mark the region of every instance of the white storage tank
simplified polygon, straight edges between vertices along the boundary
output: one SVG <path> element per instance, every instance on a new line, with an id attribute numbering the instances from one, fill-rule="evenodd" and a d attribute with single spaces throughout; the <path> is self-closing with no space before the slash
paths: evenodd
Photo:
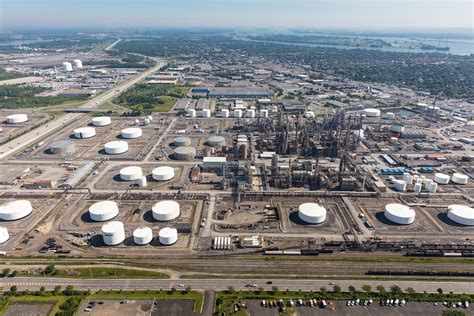
<path id="1" fill-rule="evenodd" d="M 415 211 L 409 208 L 408 206 L 396 203 L 386 204 L 384 215 L 387 219 L 394 223 L 402 225 L 407 225 L 413 223 L 416 215 Z"/>
<path id="2" fill-rule="evenodd" d="M 448 184 L 450 180 L 450 176 L 446 174 L 442 173 L 436 173 L 434 177 L 434 181 L 438 183 L 439 184 Z"/>
<path id="3" fill-rule="evenodd" d="M 387 112 L 384 117 L 384 119 L 391 120 L 393 120 L 395 118 L 395 114 L 392 112 Z"/>
<path id="4" fill-rule="evenodd" d="M 136 180 L 136 182 L 138 187 L 147 187 L 147 180 L 146 176 L 143 176 Z"/>
<path id="5" fill-rule="evenodd" d="M 259 113 L 261 114 L 259 116 L 262 118 L 268 118 L 268 110 L 266 109 L 261 109 Z"/>
<path id="6" fill-rule="evenodd" d="M 416 105 L 416 109 L 423 112 L 424 111 L 428 108 L 428 105 L 425 103 L 417 103 Z"/>
<path id="7" fill-rule="evenodd" d="M 397 180 L 397 179 L 393 181 L 394 189 L 397 191 L 405 191 L 406 189 L 407 184 L 406 182 L 402 180 Z"/>
<path id="8" fill-rule="evenodd" d="M 91 219 L 92 220 L 98 222 L 106 221 L 110 220 L 114 218 L 119 214 L 119 210 L 118 205 L 116 202 L 112 201 L 101 201 L 96 203 L 95 203 L 89 207 L 89 215 Z"/>
<path id="9" fill-rule="evenodd" d="M 214 136 L 209 137 L 207 141 L 208 144 L 213 147 L 220 147 L 225 146 L 226 142 L 225 137 L 221 136 L 214 135 Z"/>
<path id="10" fill-rule="evenodd" d="M 254 118 L 255 116 L 255 111 L 256 110 L 251 109 L 247 110 L 246 116 L 249 118 Z"/>
<path id="11" fill-rule="evenodd" d="M 196 155 L 196 151 L 194 148 L 190 147 L 179 147 L 174 150 L 174 159 L 184 161 L 190 161 L 194 159 Z"/>
<path id="12" fill-rule="evenodd" d="M 138 138 L 142 136 L 142 129 L 140 128 L 133 127 L 131 128 L 126 128 L 121 131 L 121 137 L 127 139 L 131 139 Z"/>
<path id="13" fill-rule="evenodd" d="M 322 206 L 316 203 L 304 203 L 299 206 L 299 208 L 298 215 L 301 220 L 307 223 L 314 224 L 318 224 L 324 222 L 326 219 L 327 212 L 325 208 Z"/>
<path id="14" fill-rule="evenodd" d="M 404 129 L 404 125 L 402 124 L 392 124 L 390 128 L 390 131 L 396 133 L 403 133 Z"/>
<path id="15" fill-rule="evenodd" d="M 365 117 L 380 117 L 381 113 L 382 112 L 378 109 L 372 108 L 368 108 L 363 110 L 363 114 L 367 116 Z"/>
<path id="16" fill-rule="evenodd" d="M 190 146 L 192 142 L 191 139 L 191 138 L 183 136 L 182 137 L 178 137 L 174 139 L 173 144 L 176 147 L 185 147 Z"/>
<path id="17" fill-rule="evenodd" d="M 113 155 L 121 154 L 127 152 L 128 150 L 128 143 L 125 141 L 112 141 L 107 143 L 106 143 L 104 147 L 105 149 L 105 153 Z"/>
<path id="18" fill-rule="evenodd" d="M 422 188 L 422 184 L 420 183 L 416 183 L 414 187 L 414 192 L 416 193 L 420 193 Z"/>
<path id="19" fill-rule="evenodd" d="M 67 72 L 69 72 L 73 70 L 72 65 L 70 62 L 63 62 L 62 65 L 63 70 Z"/>
<path id="20" fill-rule="evenodd" d="M 106 116 L 101 116 L 103 117 L 96 117 L 92 118 L 92 125 L 95 126 L 106 126 L 111 124 L 111 118 Z"/>
<path id="21" fill-rule="evenodd" d="M 79 127 L 81 128 L 74 129 L 73 134 L 74 132 L 74 137 L 78 139 L 84 139 L 93 137 L 96 135 L 96 131 L 94 127 Z"/>
<path id="22" fill-rule="evenodd" d="M 194 109 L 189 109 L 187 112 L 188 116 L 193 118 L 196 117 L 196 110 Z"/>
<path id="23" fill-rule="evenodd" d="M 159 231 L 159 240 L 162 245 L 171 245 L 177 242 L 178 236 L 177 230 L 174 228 L 169 227 L 165 227 Z"/>
<path id="24" fill-rule="evenodd" d="M 454 173 L 451 180 L 455 183 L 458 184 L 463 185 L 467 184 L 468 180 L 468 176 L 464 174 L 458 173 Z"/>
<path id="25" fill-rule="evenodd" d="M 448 208 L 448 212 L 447 217 L 451 220 L 461 225 L 468 226 L 474 226 L 474 210 L 473 208 L 468 206 L 455 204 L 456 205 L 450 205 Z"/>
<path id="26" fill-rule="evenodd" d="M 81 60 L 80 59 L 76 59 L 72 62 L 74 63 L 74 67 L 78 69 L 84 68 L 83 67 L 83 65 Z"/>
<path id="27" fill-rule="evenodd" d="M 112 246 L 117 245 L 121 243 L 125 240 L 125 232 L 123 223 L 119 221 L 113 221 L 108 223 L 107 223 L 102 226 L 102 230 L 103 240 L 106 245 Z"/>
<path id="28" fill-rule="evenodd" d="M 438 186 L 438 184 L 434 182 L 432 182 L 427 186 L 427 190 L 431 193 L 436 193 Z"/>
<path id="29" fill-rule="evenodd" d="M 242 110 L 240 109 L 235 109 L 234 112 L 234 116 L 237 118 L 242 118 Z"/>
<path id="30" fill-rule="evenodd" d="M 32 210 L 32 206 L 30 201 L 26 200 L 18 200 L 12 201 L 7 203 L 0 207 L 0 220 L 11 221 L 21 219 L 31 214 Z"/>
<path id="31" fill-rule="evenodd" d="M 140 227 L 136 229 L 135 229 L 133 233 L 133 236 L 135 244 L 140 245 L 145 245 L 151 242 L 152 238 L 153 238 L 152 229 L 148 227 Z"/>
<path id="32" fill-rule="evenodd" d="M 202 112 L 202 116 L 205 118 L 210 118 L 211 116 L 211 111 L 208 109 L 203 109 Z"/>
<path id="33" fill-rule="evenodd" d="M 163 166 L 153 169 L 152 174 L 152 178 L 157 181 L 166 181 L 171 179 L 174 178 L 175 174 L 174 170 L 172 167 L 166 166 Z"/>
<path id="34" fill-rule="evenodd" d="M 23 123 L 28 121 L 28 117 L 27 114 L 11 114 L 13 115 L 8 115 L 6 118 L 8 124 L 16 124 Z"/>
<path id="35" fill-rule="evenodd" d="M 229 118 L 229 110 L 227 109 L 222 109 L 221 112 L 221 117 L 224 118 Z"/>
<path id="36" fill-rule="evenodd" d="M 155 220 L 160 221 L 169 221 L 178 218 L 180 215 L 180 204 L 174 201 L 166 200 L 165 201 L 161 201 L 154 204 L 152 208 L 152 215 Z"/>
<path id="37" fill-rule="evenodd" d="M 125 167 L 120 170 L 120 176 L 121 180 L 126 181 L 134 181 L 142 177 L 143 175 L 142 168 L 137 166 L 128 166 L 130 167 Z"/>
<path id="38" fill-rule="evenodd" d="M 74 141 L 70 140 L 60 140 L 62 141 L 57 141 L 52 143 L 49 147 L 49 152 L 53 154 L 69 154 L 74 152 L 75 150 L 75 145 Z"/>
<path id="39" fill-rule="evenodd" d="M 0 227 L 0 244 L 2 244 L 6 242 L 9 238 L 9 236 L 8 229 L 4 227 Z"/>

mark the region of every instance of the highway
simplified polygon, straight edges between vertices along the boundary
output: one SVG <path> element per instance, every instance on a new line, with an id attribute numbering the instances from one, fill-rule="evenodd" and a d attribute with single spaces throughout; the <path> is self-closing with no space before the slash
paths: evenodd
<path id="1" fill-rule="evenodd" d="M 329 280 L 295 280 L 289 279 L 281 280 L 267 279 L 149 279 L 86 279 L 64 278 L 34 277 L 30 278 L 24 277 L 16 277 L 12 278 L 4 278 L 0 281 L 0 285 L 4 290 L 8 290 L 13 285 L 17 286 L 18 290 L 37 290 L 43 285 L 48 291 L 59 285 L 64 288 L 68 285 L 73 285 L 75 289 L 82 290 L 90 290 L 94 291 L 101 290 L 154 290 L 184 287 L 191 286 L 192 289 L 199 290 L 224 290 L 231 286 L 238 290 L 248 289 L 246 284 L 254 284 L 267 290 L 271 290 L 272 286 L 277 286 L 279 289 L 300 290 L 304 291 L 317 290 L 324 286 L 330 291 L 333 283 Z M 455 293 L 474 293 L 473 282 L 431 281 L 389 281 L 367 280 L 334 280 L 333 282 L 338 285 L 345 291 L 351 285 L 361 290 L 362 285 L 366 284 L 371 285 L 374 290 L 379 285 L 385 286 L 386 290 L 390 290 L 390 286 L 395 284 L 399 286 L 404 290 L 410 286 L 418 292 L 426 291 L 431 293 L 435 293 L 439 287 L 446 293 L 451 291 Z M 272 280 L 272 284 L 267 284 L 268 280 Z"/>
<path id="2" fill-rule="evenodd" d="M 34 129 L 24 134 L 1 146 L 0 147 L 0 159 L 3 159 L 25 147 L 37 141 L 56 130 L 74 121 L 84 114 L 80 113 L 68 113 Z M 155 59 L 156 63 L 154 67 L 150 68 L 129 80 L 120 84 L 105 92 L 87 101 L 81 106 L 78 108 L 96 108 L 112 99 L 157 71 L 167 64 L 161 60 Z"/>

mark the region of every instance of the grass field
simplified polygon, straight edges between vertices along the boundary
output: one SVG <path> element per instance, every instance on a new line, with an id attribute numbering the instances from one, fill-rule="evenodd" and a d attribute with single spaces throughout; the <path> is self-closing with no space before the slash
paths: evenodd
<path id="1" fill-rule="evenodd" d="M 164 273 L 144 270 L 135 269 L 113 268 L 72 268 L 70 269 L 55 269 L 51 276 L 58 277 L 81 278 L 97 278 L 101 279 L 122 278 L 137 278 L 168 279 L 170 276 Z M 31 276 L 33 275 L 27 274 L 23 276 Z M 38 277 L 43 276 L 41 275 L 37 275 Z M 22 276 L 19 273 L 18 276 Z"/>

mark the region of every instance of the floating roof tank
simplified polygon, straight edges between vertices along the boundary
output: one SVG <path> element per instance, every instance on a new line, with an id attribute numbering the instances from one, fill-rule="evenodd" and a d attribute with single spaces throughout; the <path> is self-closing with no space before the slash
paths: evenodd
<path id="1" fill-rule="evenodd" d="M 8 229 L 4 227 L 0 227 L 0 244 L 2 244 L 6 242 L 9 238 L 9 236 Z"/>
<path id="2" fill-rule="evenodd" d="M 304 203 L 299 206 L 299 210 L 298 215 L 301 220 L 307 223 L 316 224 L 323 223 L 326 219 L 327 212 L 324 207 L 316 203 Z"/>
<path id="3" fill-rule="evenodd" d="M 474 209 L 468 206 L 455 204 L 454 205 L 450 205 L 448 208 L 448 212 L 447 217 L 451 220 L 461 225 L 468 226 L 474 226 Z"/>
<path id="4" fill-rule="evenodd" d="M 107 143 L 106 143 L 104 147 L 105 149 L 105 153 L 113 155 L 121 154 L 127 152 L 128 150 L 128 143 L 125 141 L 112 141 Z"/>
<path id="5" fill-rule="evenodd" d="M 96 131 L 94 127 L 79 127 L 81 128 L 74 129 L 73 133 L 75 138 L 80 139 L 90 138 L 96 135 Z"/>
<path id="6" fill-rule="evenodd" d="M 31 214 L 32 212 L 32 206 L 30 201 L 26 200 L 18 200 L 12 201 L 7 203 L 0 207 L 0 220 L 11 221 L 21 219 Z"/>
<path id="7" fill-rule="evenodd" d="M 69 154 L 74 152 L 75 150 L 75 145 L 74 141 L 70 140 L 60 140 L 62 141 L 57 141 L 52 143 L 49 148 L 49 152 L 53 154 Z"/>
<path id="8" fill-rule="evenodd" d="M 468 180 L 468 176 L 464 174 L 458 173 L 454 173 L 451 180 L 455 183 L 458 184 L 463 185 L 467 184 Z"/>
<path id="9" fill-rule="evenodd" d="M 152 208 L 152 214 L 154 219 L 158 221 L 169 221 L 178 218 L 180 215 L 180 204 L 174 201 L 164 200 L 166 201 L 161 201 L 154 204 Z"/>
<path id="10" fill-rule="evenodd" d="M 174 228 L 169 227 L 165 227 L 159 231 L 159 240 L 162 245 L 171 245 L 177 242 L 178 236 L 177 230 Z"/>
<path id="11" fill-rule="evenodd" d="M 97 126 L 106 126 L 111 124 L 111 118 L 106 116 L 101 116 L 103 117 L 96 117 L 92 118 L 92 125 Z"/>
<path id="12" fill-rule="evenodd" d="M 173 144 L 176 147 L 186 147 L 191 145 L 191 138 L 183 136 L 182 137 L 178 137 L 174 139 Z"/>
<path id="13" fill-rule="evenodd" d="M 217 136 L 213 135 L 215 136 L 210 136 L 207 141 L 208 144 L 213 147 L 220 147 L 225 146 L 226 142 L 225 137 L 221 136 Z"/>
<path id="14" fill-rule="evenodd" d="M 145 245 L 151 242 L 152 238 L 153 238 L 152 229 L 148 227 L 140 227 L 136 229 L 135 229 L 133 233 L 133 236 L 135 244 L 140 245 Z"/>
<path id="15" fill-rule="evenodd" d="M 171 179 L 174 178 L 175 175 L 174 170 L 172 167 L 166 166 L 163 166 L 153 169 L 152 174 L 152 178 L 157 181 L 166 181 Z"/>
<path id="16" fill-rule="evenodd" d="M 386 204 L 384 215 L 388 220 L 394 223 L 402 225 L 407 225 L 413 223 L 415 219 L 415 211 L 404 205 L 396 203 Z"/>
<path id="17" fill-rule="evenodd" d="M 121 136 L 126 139 L 130 139 L 139 138 L 141 135 L 142 137 L 142 129 L 140 128 L 135 128 L 131 127 L 133 128 L 126 128 L 121 131 Z"/>
<path id="18" fill-rule="evenodd" d="M 80 59 L 76 59 L 72 62 L 74 63 L 74 67 L 79 69 L 83 68 L 83 65 L 81 60 Z"/>
<path id="19" fill-rule="evenodd" d="M 190 147 L 179 147 L 174 150 L 174 159 L 184 161 L 189 161 L 194 159 L 196 155 L 196 151 L 194 148 Z"/>
<path id="20" fill-rule="evenodd" d="M 120 176 L 121 180 L 126 181 L 134 181 L 142 177 L 143 175 L 142 168 L 137 166 L 128 166 L 130 167 L 125 167 L 120 170 Z"/>
<path id="21" fill-rule="evenodd" d="M 436 173 L 434 177 L 434 181 L 438 183 L 439 184 L 448 184 L 450 180 L 450 176 L 446 174 L 442 173 Z"/>
<path id="22" fill-rule="evenodd" d="M 103 240 L 105 244 L 110 246 L 117 245 L 121 243 L 125 240 L 125 235 L 124 226 L 122 222 L 118 221 L 114 221 L 107 223 L 102 226 L 102 230 Z"/>
<path id="23" fill-rule="evenodd" d="M 67 72 L 69 72 L 73 70 L 72 65 L 70 62 L 63 62 L 62 65 L 63 70 Z"/>
<path id="24" fill-rule="evenodd" d="M 395 190 L 400 191 L 405 191 L 406 189 L 407 183 L 405 181 L 401 180 L 393 180 L 394 188 Z"/>
<path id="25" fill-rule="evenodd" d="M 114 218 L 119 214 L 119 210 L 118 205 L 116 202 L 112 201 L 101 201 L 95 203 L 89 207 L 89 215 L 91 219 L 92 220 L 98 222 L 106 221 L 110 220 Z"/>
<path id="26" fill-rule="evenodd" d="M 11 114 L 13 115 L 9 115 L 6 117 L 7 123 L 11 124 L 15 124 L 27 122 L 28 121 L 28 117 L 27 114 Z"/>
<path id="27" fill-rule="evenodd" d="M 381 115 L 381 111 L 378 109 L 372 108 L 368 108 L 363 110 L 363 114 L 367 116 L 368 117 L 379 117 Z"/>

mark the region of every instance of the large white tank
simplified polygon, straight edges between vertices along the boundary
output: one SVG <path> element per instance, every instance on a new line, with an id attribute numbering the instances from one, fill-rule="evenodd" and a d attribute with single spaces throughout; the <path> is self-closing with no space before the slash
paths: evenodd
<path id="1" fill-rule="evenodd" d="M 165 227 L 159 231 L 159 240 L 162 245 L 171 245 L 177 242 L 178 236 L 177 230 L 174 228 L 169 227 Z"/>
<path id="2" fill-rule="evenodd" d="M 210 118 L 211 114 L 211 111 L 208 109 L 203 109 L 202 112 L 202 116 L 205 118 Z"/>
<path id="3" fill-rule="evenodd" d="M 438 183 L 439 184 L 448 184 L 450 180 L 450 176 L 446 174 L 442 173 L 436 173 L 434 177 L 434 181 Z"/>
<path id="4" fill-rule="evenodd" d="M 464 174 L 458 173 L 454 173 L 451 180 L 455 183 L 458 184 L 463 185 L 467 184 L 468 180 L 468 176 Z"/>
<path id="5" fill-rule="evenodd" d="M 404 125 L 402 124 L 392 124 L 390 128 L 390 131 L 396 133 L 403 133 L 404 129 Z"/>
<path id="6" fill-rule="evenodd" d="M 28 121 L 28 117 L 27 114 L 11 114 L 13 115 L 9 115 L 6 117 L 7 123 L 11 124 L 15 124 L 27 122 Z"/>
<path id="7" fill-rule="evenodd" d="M 6 242 L 9 238 L 9 236 L 8 229 L 4 227 L 0 227 L 0 244 L 2 244 Z"/>
<path id="8" fill-rule="evenodd" d="M 240 109 L 235 109 L 234 112 L 234 116 L 237 118 L 242 118 L 242 110 Z"/>
<path id="9" fill-rule="evenodd" d="M 148 227 L 140 227 L 136 229 L 135 229 L 133 233 L 133 236 L 135 244 L 140 245 L 145 245 L 151 242 L 151 241 L 153 237 L 152 233 L 152 229 Z"/>
<path id="10" fill-rule="evenodd" d="M 51 143 L 49 147 L 49 152 L 53 154 L 70 154 L 74 152 L 75 150 L 75 145 L 74 141 L 70 140 L 62 140 Z"/>
<path id="11" fill-rule="evenodd" d="M 407 225 L 413 223 L 416 215 L 415 211 L 404 205 L 396 203 L 386 204 L 384 214 L 387 219 L 394 223 L 403 225 Z"/>
<path id="12" fill-rule="evenodd" d="M 262 118 L 268 118 L 268 110 L 266 109 L 261 109 L 259 113 L 261 114 L 259 116 Z"/>
<path id="13" fill-rule="evenodd" d="M 409 185 L 411 185 L 413 182 L 413 176 L 408 173 L 404 173 L 403 176 L 403 181 L 404 181 Z"/>
<path id="14" fill-rule="evenodd" d="M 107 221 L 112 219 L 116 217 L 119 213 L 119 209 L 117 203 L 113 201 L 101 201 L 96 203 L 95 203 L 89 207 L 89 215 L 91 219 L 91 220 L 99 222 L 103 221 Z"/>
<path id="15" fill-rule="evenodd" d="M 161 201 L 154 204 L 152 208 L 152 215 L 155 220 L 160 221 L 169 221 L 178 218 L 180 215 L 180 204 L 174 201 L 164 200 L 166 201 Z"/>
<path id="16" fill-rule="evenodd" d="M 192 142 L 190 137 L 182 136 L 174 139 L 173 144 L 176 147 L 185 147 L 190 146 Z"/>
<path id="17" fill-rule="evenodd" d="M 229 110 L 227 109 L 222 109 L 221 112 L 221 117 L 226 118 L 230 117 L 229 116 Z"/>
<path id="18" fill-rule="evenodd" d="M 405 191 L 406 189 L 407 183 L 405 181 L 401 180 L 395 180 L 393 181 L 394 189 L 397 191 Z"/>
<path id="19" fill-rule="evenodd" d="M 32 206 L 30 201 L 26 200 L 17 200 L 13 201 L 7 203 L 0 207 L 0 220 L 9 221 L 17 220 L 25 217 L 32 213 Z"/>
<path id="20" fill-rule="evenodd" d="M 96 117 L 92 118 L 92 125 L 97 126 L 106 126 L 111 124 L 111 118 L 109 117 L 103 116 L 101 117 Z"/>
<path id="21" fill-rule="evenodd" d="M 84 68 L 83 67 L 83 65 L 81 60 L 80 59 L 76 59 L 72 62 L 74 63 L 74 67 L 78 69 Z"/>
<path id="22" fill-rule="evenodd" d="M 105 244 L 110 246 L 117 245 L 121 243 L 125 240 L 125 235 L 124 226 L 122 222 L 118 221 L 114 221 L 107 223 L 102 226 L 102 230 L 103 240 Z"/>
<path id="23" fill-rule="evenodd" d="M 196 150 L 192 147 L 179 147 L 174 150 L 174 159 L 184 161 L 190 161 L 194 159 L 196 155 Z"/>
<path id="24" fill-rule="evenodd" d="M 414 190 L 415 193 L 420 193 L 422 188 L 422 183 L 415 183 Z"/>
<path id="25" fill-rule="evenodd" d="M 324 207 L 316 203 L 304 203 L 299 206 L 299 210 L 298 215 L 301 220 L 307 223 L 316 224 L 323 223 L 326 219 L 327 212 Z"/>
<path id="26" fill-rule="evenodd" d="M 438 184 L 434 182 L 432 182 L 427 185 L 427 190 L 431 193 L 436 193 L 438 186 Z"/>
<path id="27" fill-rule="evenodd" d="M 225 145 L 226 143 L 225 137 L 221 136 L 213 135 L 214 136 L 210 136 L 207 141 L 208 144 L 213 147 L 221 147 Z"/>
<path id="28" fill-rule="evenodd" d="M 381 115 L 381 111 L 378 109 L 372 108 L 368 108 L 363 110 L 363 114 L 367 116 L 368 117 L 379 117 Z"/>
<path id="29" fill-rule="evenodd" d="M 72 65 L 70 62 L 63 62 L 62 65 L 63 70 L 67 72 L 69 72 L 73 70 Z"/>
<path id="30" fill-rule="evenodd" d="M 129 139 L 140 138 L 138 137 L 142 136 L 142 129 L 140 128 L 133 127 L 131 128 L 126 128 L 121 131 L 121 134 L 122 138 Z"/>
<path id="31" fill-rule="evenodd" d="M 127 166 L 129 167 L 125 167 L 120 170 L 120 176 L 121 180 L 126 181 L 134 181 L 142 177 L 143 175 L 142 168 L 137 166 Z"/>
<path id="32" fill-rule="evenodd" d="M 451 220 L 461 225 L 468 226 L 474 226 L 474 209 L 468 206 L 454 204 L 456 205 L 450 205 L 448 208 L 448 212 L 447 217 Z"/>
<path id="33" fill-rule="evenodd" d="M 74 137 L 80 139 L 90 138 L 96 135 L 96 131 L 94 127 L 79 127 L 81 128 L 74 129 L 73 134 L 74 132 Z"/>
<path id="34" fill-rule="evenodd" d="M 193 118 L 196 117 L 196 110 L 194 109 L 190 109 L 187 111 L 188 115 L 189 116 Z"/>
<path id="35" fill-rule="evenodd" d="M 416 109 L 423 112 L 424 111 L 428 108 L 428 105 L 425 103 L 417 103 L 416 105 Z"/>
<path id="36" fill-rule="evenodd" d="M 112 141 L 107 143 L 106 143 L 104 147 L 107 154 L 115 155 L 124 153 L 128 151 L 128 143 L 125 141 Z"/>
<path id="37" fill-rule="evenodd" d="M 172 167 L 166 166 L 163 166 L 153 169 L 152 174 L 152 178 L 157 181 L 166 181 L 171 179 L 174 178 L 175 175 L 174 170 Z"/>
<path id="38" fill-rule="evenodd" d="M 251 109 L 247 110 L 246 116 L 249 118 L 254 118 L 255 116 L 255 111 L 256 110 Z"/>

